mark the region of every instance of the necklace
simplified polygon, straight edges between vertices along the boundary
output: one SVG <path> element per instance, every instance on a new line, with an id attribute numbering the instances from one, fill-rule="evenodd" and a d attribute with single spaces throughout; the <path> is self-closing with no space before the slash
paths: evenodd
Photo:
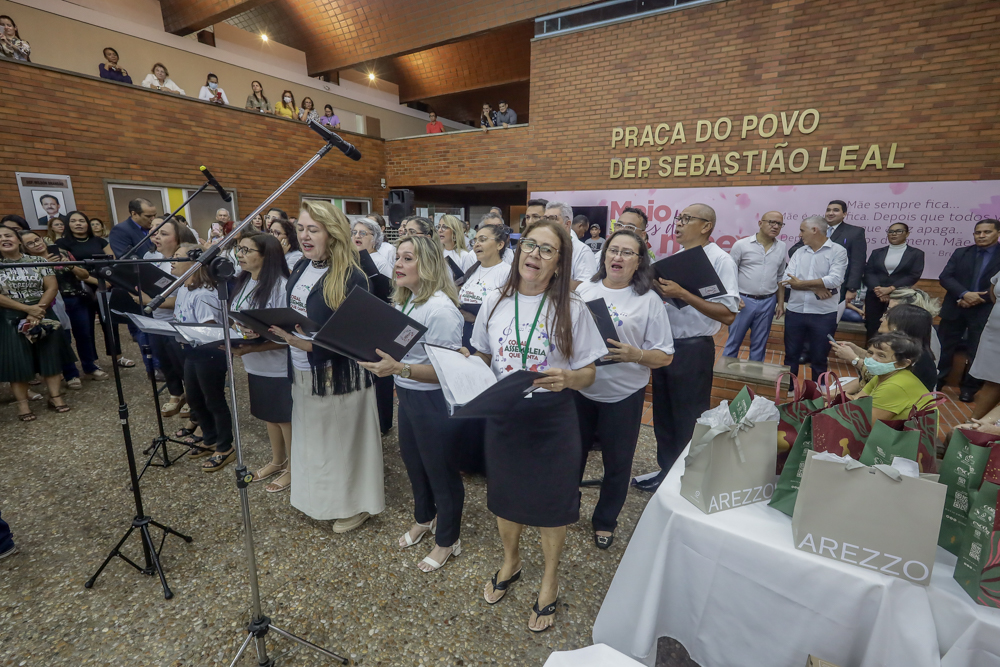
<path id="1" fill-rule="evenodd" d="M 330 264 L 329 258 L 322 260 L 311 260 L 312 267 L 318 269 L 328 268 Z"/>

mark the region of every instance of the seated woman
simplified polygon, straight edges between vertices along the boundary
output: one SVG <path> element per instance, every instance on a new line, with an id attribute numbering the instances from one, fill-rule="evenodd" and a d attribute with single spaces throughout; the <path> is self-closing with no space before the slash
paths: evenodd
<path id="1" fill-rule="evenodd" d="M 129 84 L 134 83 L 126 70 L 119 65 L 119 54 L 113 47 L 106 47 L 103 52 L 106 62 L 99 65 L 99 73 L 101 78 Z"/>
<path id="2" fill-rule="evenodd" d="M 6 15 L 0 15 L 0 56 L 26 62 L 30 62 L 30 46 L 27 41 L 21 39 L 18 32 L 16 25 L 11 17 Z"/>
<path id="3" fill-rule="evenodd" d="M 51 308 L 58 291 L 57 279 L 50 267 L 6 269 L 0 272 L 0 382 L 9 382 L 18 407 L 18 419 L 23 422 L 36 420 L 29 406 L 29 382 L 35 378 L 36 373 L 41 374 L 49 390 L 49 408 L 59 413 L 69 412 L 61 392 L 62 369 L 64 364 L 75 361 L 75 356 L 63 336 L 56 331 L 39 332 L 36 328 L 46 320 L 56 321 L 56 317 Z M 24 253 L 18 234 L 7 227 L 0 227 L 0 264 L 41 262 L 45 260 Z"/>
<path id="4" fill-rule="evenodd" d="M 936 384 L 937 368 L 930 347 L 932 328 L 932 316 L 927 310 L 915 305 L 902 304 L 890 308 L 883 317 L 878 333 L 886 333 L 898 331 L 920 341 L 922 348 L 921 354 L 911 369 L 929 391 L 934 391 Z M 864 366 L 863 359 L 868 356 L 868 351 L 852 343 L 831 344 L 833 352 L 839 357 L 849 362 L 860 374 L 860 380 L 854 379 L 843 387 L 848 394 L 856 392 L 873 378 Z"/>
<path id="5" fill-rule="evenodd" d="M 161 63 L 156 63 L 149 74 L 147 74 L 141 84 L 144 87 L 152 89 L 184 95 L 186 93 L 170 79 L 167 68 Z"/>
<path id="6" fill-rule="evenodd" d="M 206 78 L 206 84 L 200 90 L 199 95 L 199 99 L 221 105 L 229 105 L 228 99 L 224 91 L 218 84 L 218 78 L 214 73 L 209 73 Z"/>
<path id="7" fill-rule="evenodd" d="M 903 304 L 915 305 L 928 311 L 933 318 L 939 315 L 941 307 L 941 300 L 930 296 L 927 292 L 913 287 L 896 289 L 890 294 L 887 309 Z M 935 362 L 939 361 L 941 349 L 940 342 L 936 330 L 932 329 L 930 346 Z"/>
<path id="8" fill-rule="evenodd" d="M 870 356 L 864 359 L 865 367 L 875 376 L 859 393 L 847 395 L 852 400 L 868 396 L 873 398 L 872 419 L 881 420 L 906 419 L 913 407 L 922 408 L 928 401 L 926 388 L 910 369 L 923 351 L 919 341 L 898 331 L 877 335 L 869 343 Z"/>
<path id="9" fill-rule="evenodd" d="M 295 119 L 297 115 L 297 111 L 294 96 L 290 90 L 284 90 L 282 94 L 282 99 L 274 105 L 274 115 L 291 119 Z"/>
<path id="10" fill-rule="evenodd" d="M 451 556 L 461 554 L 460 530 L 464 496 L 464 487 L 457 462 L 463 427 L 462 420 L 450 419 L 446 400 L 422 342 L 453 348 L 461 347 L 462 318 L 459 312 L 456 290 L 442 256 L 431 239 L 420 237 L 403 237 L 398 244 L 398 256 L 395 268 L 396 287 L 393 297 L 395 307 L 426 327 L 427 331 L 409 353 L 399 361 L 380 351 L 382 360 L 376 363 L 361 362 L 361 366 L 380 377 L 395 377 L 396 392 L 399 399 L 399 445 L 411 484 L 414 500 L 414 525 L 399 538 L 399 546 L 405 548 L 415 545 L 428 533 L 435 534 L 436 547 L 416 566 L 422 571 L 430 572 L 441 568 Z"/>

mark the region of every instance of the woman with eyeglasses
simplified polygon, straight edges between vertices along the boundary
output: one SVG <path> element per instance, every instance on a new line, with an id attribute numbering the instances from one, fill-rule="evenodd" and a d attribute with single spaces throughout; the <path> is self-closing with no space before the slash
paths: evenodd
<path id="1" fill-rule="evenodd" d="M 377 250 L 384 244 L 382 232 L 377 223 L 373 220 L 366 218 L 354 222 L 351 234 L 353 242 L 358 249 L 367 251 L 381 274 L 393 278 L 393 267 L 387 260 L 385 255 Z"/>
<path id="2" fill-rule="evenodd" d="M 892 293 L 896 289 L 912 287 L 921 278 L 925 261 L 925 254 L 923 250 L 908 245 L 909 228 L 906 223 L 897 222 L 889 226 L 887 233 L 888 245 L 874 250 L 865 264 L 863 280 L 868 289 L 865 297 L 864 318 L 867 335 L 870 339 L 878 330 L 882 316 L 888 308 L 889 300 Z"/>
<path id="3" fill-rule="evenodd" d="M 472 331 L 479 309 L 489 295 L 502 289 L 507 284 L 512 266 L 502 261 L 502 254 L 507 246 L 508 236 L 505 225 L 488 224 L 480 227 L 473 242 L 474 257 L 478 260 L 479 266 L 460 288 L 459 298 L 465 323 L 463 337 L 463 345 L 471 351 L 476 351 L 471 344 Z"/>
<path id="4" fill-rule="evenodd" d="M 467 249 L 464 232 L 464 225 L 453 215 L 444 215 L 440 219 L 436 228 L 438 237 L 444 249 L 444 257 L 453 261 L 464 274 L 476 261 L 476 255 Z"/>
<path id="5" fill-rule="evenodd" d="M 378 350 L 382 359 L 375 363 L 362 362 L 361 366 L 379 377 L 394 377 L 399 403 L 399 445 L 413 490 L 415 523 L 398 540 L 400 548 L 413 547 L 429 533 L 434 536 L 436 545 L 417 566 L 421 571 L 432 572 L 444 566 L 450 557 L 461 554 L 460 528 L 464 496 L 464 488 L 457 461 L 463 427 L 462 420 L 450 420 L 447 405 L 435 372 L 422 343 L 458 348 L 461 343 L 462 323 L 455 286 L 439 249 L 431 238 L 405 236 L 399 241 L 394 275 L 396 287 L 392 297 L 395 307 L 428 328 L 420 340 L 400 361 Z"/>
<path id="6" fill-rule="evenodd" d="M 269 230 L 271 234 L 278 240 L 283 251 L 288 269 L 292 271 L 297 263 L 303 258 L 294 224 L 287 219 L 280 217 L 272 221 Z"/>
<path id="7" fill-rule="evenodd" d="M 61 391 L 62 369 L 64 364 L 75 360 L 72 350 L 68 348 L 65 339 L 49 326 L 44 336 L 38 326 L 45 327 L 45 320 L 54 321 L 56 317 L 51 308 L 58 292 L 57 280 L 51 267 L 11 268 L 0 271 L 0 382 L 9 382 L 18 407 L 18 419 L 23 422 L 34 421 L 36 417 L 29 407 L 29 384 L 39 372 L 49 390 L 49 408 L 59 413 L 69 412 Z M 43 262 L 43 258 L 29 255 L 24 252 L 18 232 L 0 225 L 0 265 L 18 263 Z"/>
<path id="8" fill-rule="evenodd" d="M 292 404 L 291 505 L 317 521 L 333 520 L 332 532 L 339 534 L 357 529 L 373 515 L 381 513 L 385 506 L 382 446 L 372 375 L 360 367 L 358 362 L 273 326 L 271 331 L 289 344 L 289 369 L 292 382 Z M 346 214 L 328 202 L 305 200 L 295 225 L 304 256 L 291 273 L 286 290 L 288 306 L 315 322 L 327 322 L 352 289 L 369 290 L 368 280 L 360 267 L 358 250 L 349 237 L 351 226 Z"/>
<path id="9" fill-rule="evenodd" d="M 47 222 L 47 230 L 44 236 L 45 239 L 48 244 L 56 244 L 58 240 L 64 236 L 66 227 L 64 219 L 61 217 L 50 217 Z"/>
<path id="10" fill-rule="evenodd" d="M 615 327 L 619 341 L 605 340 L 609 353 L 596 368 L 595 382 L 575 395 L 583 447 L 580 470 L 581 481 L 592 444 L 600 441 L 604 473 L 599 498 L 592 517 L 595 545 L 606 550 L 612 545 L 618 517 L 626 499 L 642 416 L 645 392 L 653 369 L 669 365 L 673 359 L 674 347 L 670 323 L 661 299 L 651 287 L 653 279 L 649 256 L 645 253 L 643 240 L 632 231 L 616 231 L 606 242 L 601 251 L 599 268 L 594 277 L 578 286 L 577 292 L 586 303 L 602 299 Z"/>
<path id="11" fill-rule="evenodd" d="M 298 117 L 300 121 L 307 123 L 314 120 L 318 122 L 320 117 L 315 108 L 313 100 L 309 97 L 305 97 L 302 101 L 302 107 L 298 112 Z"/>
<path id="12" fill-rule="evenodd" d="M 539 594 L 527 623 L 531 632 L 542 632 L 552 626 L 558 597 L 558 565 L 568 526 L 580 518 L 579 467 L 582 450 L 574 393 L 595 382 L 595 361 L 609 352 L 585 303 L 569 289 L 572 276 L 572 242 L 564 225 L 543 220 L 530 226 L 518 245 L 510 277 L 503 289 L 487 296 L 477 316 L 471 341 L 480 357 L 499 378 L 520 369 L 544 374 L 533 382 L 534 392 L 517 401 L 503 418 L 486 419 L 486 459 L 488 507 L 496 516 L 504 551 L 503 564 L 483 590 L 488 604 L 498 603 L 521 574 L 520 537 L 525 525 L 540 527 L 545 566 Z"/>
<path id="13" fill-rule="evenodd" d="M 233 348 L 233 356 L 241 358 L 247 372 L 251 415 L 265 422 L 272 451 L 272 460 L 253 474 L 253 482 L 259 482 L 278 476 L 264 488 L 267 493 L 275 493 L 289 489 L 291 482 L 290 464 L 292 399 L 285 346 L 269 341 L 261 341 L 253 345 L 243 345 Z M 235 249 L 237 260 L 242 270 L 233 288 L 232 310 L 237 313 L 241 310 L 287 307 L 286 285 L 289 273 L 280 244 L 276 238 L 267 234 L 257 233 L 242 238 Z M 256 338 L 257 334 L 245 328 L 242 332 L 246 338 Z"/>

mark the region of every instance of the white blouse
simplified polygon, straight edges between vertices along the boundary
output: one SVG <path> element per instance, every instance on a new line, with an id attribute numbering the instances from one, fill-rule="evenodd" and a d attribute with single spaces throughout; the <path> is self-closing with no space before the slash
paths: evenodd
<path id="1" fill-rule="evenodd" d="M 149 73 L 142 82 L 141 85 L 146 88 L 155 89 L 165 89 L 178 94 L 184 95 L 185 91 L 175 84 L 169 77 L 161 84 L 154 74 Z"/>

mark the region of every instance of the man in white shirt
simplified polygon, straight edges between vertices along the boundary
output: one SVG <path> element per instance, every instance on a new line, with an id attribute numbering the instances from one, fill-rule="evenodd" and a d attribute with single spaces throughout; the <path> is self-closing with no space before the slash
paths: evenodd
<path id="1" fill-rule="evenodd" d="M 785 243 L 777 238 L 784 225 L 782 213 L 776 211 L 770 211 L 761 216 L 759 223 L 759 231 L 754 235 L 736 241 L 730 251 L 730 257 L 737 263 L 740 298 L 740 310 L 729 330 L 729 336 L 723 354 L 728 357 L 737 357 L 748 330 L 750 331 L 750 360 L 760 362 L 764 361 L 767 342 L 774 317 L 782 317 L 784 310 L 784 289 L 779 290 L 778 284 L 784 275 L 787 249 Z"/>
<path id="2" fill-rule="evenodd" d="M 785 316 L 785 360 L 793 374 L 798 374 L 800 356 L 807 341 L 809 346 L 809 361 L 814 381 L 827 370 L 827 359 L 830 348 L 828 337 L 836 332 L 839 299 L 837 293 L 843 284 L 848 262 L 847 250 L 827 237 L 828 227 L 827 220 L 820 216 L 811 216 L 802 222 L 800 228 L 803 246 L 793 254 L 787 266 L 782 284 L 790 287 L 792 291 L 787 304 Z"/>
<path id="3" fill-rule="evenodd" d="M 572 266 L 571 289 L 575 290 L 580 283 L 591 279 L 597 271 L 597 260 L 594 254 L 587 245 L 583 243 L 572 229 L 573 215 L 572 208 L 567 204 L 559 202 L 549 202 L 546 207 L 544 219 L 552 222 L 556 222 L 563 225 L 571 237 Z"/>
<path id="4" fill-rule="evenodd" d="M 656 289 L 664 299 L 680 299 L 686 306 L 678 309 L 671 301 L 665 304 L 674 339 L 675 352 L 672 365 L 652 370 L 652 407 L 659 471 L 635 478 L 632 483 L 641 490 L 652 492 L 656 490 L 692 436 L 696 421 L 710 406 L 715 352 L 714 336 L 721 328 L 722 324 L 731 325 L 739 309 L 739 291 L 737 266 L 730 256 L 710 240 L 716 221 L 716 212 L 705 204 L 692 204 L 675 216 L 675 238 L 685 251 L 701 245 L 726 289 L 724 293 L 705 299 L 684 289 L 675 282 L 658 279 Z"/>

